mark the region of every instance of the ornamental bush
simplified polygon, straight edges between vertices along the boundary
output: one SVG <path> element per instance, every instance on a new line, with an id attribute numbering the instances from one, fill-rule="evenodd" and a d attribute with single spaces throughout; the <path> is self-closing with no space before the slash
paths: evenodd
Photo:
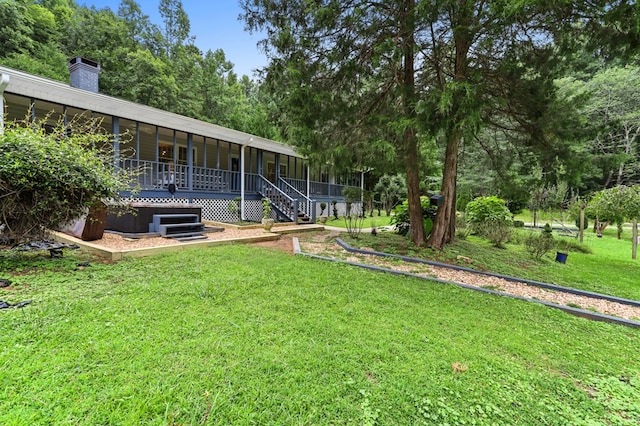
<path id="1" fill-rule="evenodd" d="M 393 211 L 394 213 L 390 223 L 395 226 L 395 229 L 398 234 L 405 236 L 409 233 L 410 225 L 408 205 L 408 201 L 406 199 L 404 202 L 396 206 Z M 421 196 L 421 201 L 423 220 L 423 225 L 425 230 L 425 234 L 428 238 L 432 230 L 435 217 L 437 211 L 434 207 L 430 205 L 430 199 L 426 196 Z"/>
<path id="2" fill-rule="evenodd" d="M 540 233 L 531 233 L 525 238 L 524 245 L 527 252 L 537 259 L 539 259 L 555 247 L 555 242 L 552 233 L 552 227 L 547 223 Z"/>
<path id="3" fill-rule="evenodd" d="M 61 122 L 54 128 L 45 129 L 45 121 L 8 123 L 0 137 L 0 228 L 0 244 L 18 244 L 29 240 L 45 238 L 48 229 L 56 229 L 86 213 L 90 207 L 103 200 L 119 201 L 119 191 L 130 190 L 130 177 L 123 172 L 114 171 L 113 154 L 110 149 L 112 136 L 104 132 L 95 120 L 74 120 L 64 126 Z"/>
<path id="4" fill-rule="evenodd" d="M 473 232 L 490 240 L 495 247 L 503 247 L 503 244 L 511 238 L 513 222 L 511 213 L 507 207 L 504 200 L 494 196 L 487 196 L 485 197 L 479 197 L 467 204 L 465 215 L 466 220 Z"/>

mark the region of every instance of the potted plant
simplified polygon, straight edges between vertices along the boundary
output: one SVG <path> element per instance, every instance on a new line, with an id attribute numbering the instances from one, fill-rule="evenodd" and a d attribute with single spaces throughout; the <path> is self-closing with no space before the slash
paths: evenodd
<path id="1" fill-rule="evenodd" d="M 264 198 L 262 199 L 263 209 L 263 213 L 262 224 L 265 230 L 266 231 L 270 231 L 273 226 L 275 222 L 275 220 L 274 219 L 270 217 L 271 211 L 271 203 L 269 199 L 270 198 Z"/>
<path id="2" fill-rule="evenodd" d="M 320 221 L 322 224 L 326 223 L 328 218 L 324 215 L 324 211 L 325 211 L 327 207 L 327 203 L 325 202 L 321 202 L 320 205 L 319 204 L 321 210 L 320 215 Z"/>

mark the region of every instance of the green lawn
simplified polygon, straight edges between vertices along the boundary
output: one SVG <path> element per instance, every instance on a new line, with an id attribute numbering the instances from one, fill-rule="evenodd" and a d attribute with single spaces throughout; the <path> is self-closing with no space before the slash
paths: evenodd
<path id="1" fill-rule="evenodd" d="M 368 213 L 367 213 L 366 217 L 362 219 L 362 228 L 382 227 L 389 225 L 391 220 L 393 216 L 387 216 L 385 211 L 381 211 L 381 215 L 377 215 L 377 211 L 373 217 L 370 217 Z M 333 216 L 329 216 L 326 225 L 334 227 L 347 228 L 347 222 L 344 217 L 339 217 L 339 219 L 335 219 Z"/>
<path id="2" fill-rule="evenodd" d="M 616 228 L 606 228 L 603 238 L 598 238 L 591 232 L 585 232 L 583 247 L 592 253 L 583 253 L 574 249 L 570 250 L 566 265 L 555 262 L 556 250 L 552 251 L 539 260 L 534 259 L 525 252 L 522 242 L 526 229 L 516 233 L 516 241 L 505 245 L 506 249 L 495 248 L 487 241 L 471 235 L 465 240 L 458 239 L 442 251 L 436 251 L 426 248 L 416 248 L 405 238 L 392 233 L 384 233 L 375 237 L 363 232 L 357 240 L 352 239 L 345 235 L 341 237 L 352 245 L 359 247 L 367 247 L 386 252 L 424 258 L 519 277 L 562 285 L 636 300 L 640 300 L 640 286 L 638 279 L 640 275 L 640 259 L 633 261 L 631 249 L 631 230 L 625 230 L 620 241 L 616 237 Z M 579 246 L 577 238 L 560 236 L 554 231 L 554 239 L 565 240 L 571 244 Z M 470 265 L 467 261 L 458 259 L 459 255 L 474 261 Z"/>
<path id="3" fill-rule="evenodd" d="M 543 306 L 411 278 L 382 274 L 249 246 L 230 246 L 204 249 L 187 249 L 180 253 L 92 266 L 76 272 L 74 259 L 42 260 L 35 271 L 15 260 L 0 258 L 0 276 L 14 280 L 13 289 L 0 289 L 0 299 L 12 302 L 34 299 L 25 309 L 0 310 L 0 425 L 101 424 L 144 425 L 259 424 L 368 425 L 447 424 L 550 425 L 639 424 L 640 411 L 640 330 L 577 318 Z"/>

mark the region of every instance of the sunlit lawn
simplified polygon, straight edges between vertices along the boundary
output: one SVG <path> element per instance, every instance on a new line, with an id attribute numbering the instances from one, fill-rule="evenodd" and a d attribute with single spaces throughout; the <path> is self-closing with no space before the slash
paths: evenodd
<path id="1" fill-rule="evenodd" d="M 640 330 L 577 318 L 542 306 L 417 279 L 381 274 L 249 246 L 229 246 L 185 251 L 108 265 L 96 263 L 82 270 L 75 270 L 77 258 L 43 259 L 35 270 L 18 260 L 0 257 L 0 276 L 14 280 L 14 287 L 0 290 L 0 299 L 14 302 L 33 299 L 27 307 L 0 311 L 0 425 L 101 424 L 156 425 L 301 424 L 341 425 L 476 424 L 522 425 L 633 424 L 640 423 Z M 565 266 L 547 260 L 535 268 L 564 271 L 586 268 L 574 252 Z M 473 241 L 463 241 L 445 254 L 465 253 Z M 491 248 L 478 243 L 476 253 L 491 253 Z M 613 269 L 630 265 L 613 263 Z M 594 242 L 594 256 L 600 256 Z"/>
<path id="2" fill-rule="evenodd" d="M 368 211 L 364 218 L 352 220 L 352 226 L 360 226 L 366 229 L 376 227 L 388 226 L 393 218 L 393 215 L 386 216 L 386 211 L 382 210 L 380 216 L 376 210 L 373 217 L 370 216 Z M 344 216 L 340 216 L 336 220 L 334 216 L 329 216 L 326 225 L 333 227 L 346 228 L 348 227 L 349 223 Z"/>

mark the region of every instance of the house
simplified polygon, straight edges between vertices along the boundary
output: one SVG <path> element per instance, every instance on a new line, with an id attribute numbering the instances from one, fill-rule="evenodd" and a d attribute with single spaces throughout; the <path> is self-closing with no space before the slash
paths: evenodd
<path id="1" fill-rule="evenodd" d="M 0 66 L 0 95 L 3 87 L 5 121 L 49 117 L 48 122 L 52 125 L 61 120 L 66 123 L 79 114 L 88 114 L 92 117 L 101 118 L 104 129 L 113 135 L 114 164 L 122 169 L 141 171 L 135 176 L 141 191 L 132 196 L 134 201 L 148 203 L 179 203 L 201 205 L 203 220 L 232 221 L 237 220 L 237 213 L 228 208 L 231 200 L 241 200 L 243 207 L 242 212 L 244 220 L 259 221 L 262 216 L 261 198 L 269 196 L 279 220 L 298 222 L 301 218 L 312 223 L 319 212 L 319 201 L 339 200 L 339 210 L 344 211 L 342 191 L 345 186 L 362 187 L 362 174 L 337 175 L 329 168 L 311 168 L 303 157 L 290 146 L 281 143 L 202 121 L 98 93 L 99 64 L 80 57 L 71 59 L 69 64 L 71 85 Z"/>

